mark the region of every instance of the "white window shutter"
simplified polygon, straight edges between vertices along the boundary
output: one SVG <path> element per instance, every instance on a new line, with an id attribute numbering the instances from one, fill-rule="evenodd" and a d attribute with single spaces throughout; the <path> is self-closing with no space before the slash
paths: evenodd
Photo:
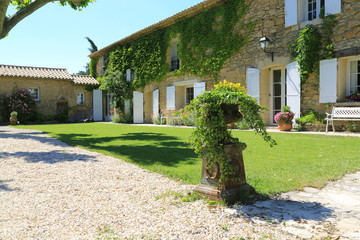
<path id="1" fill-rule="evenodd" d="M 166 109 L 169 110 L 175 110 L 175 86 L 170 86 L 166 88 Z"/>
<path id="2" fill-rule="evenodd" d="M 286 88 L 287 92 L 287 94 L 286 99 L 287 97 L 287 106 L 290 106 L 291 111 L 295 113 L 295 118 L 296 118 L 300 117 L 301 105 L 301 80 L 297 62 L 293 62 L 287 65 Z"/>
<path id="3" fill-rule="evenodd" d="M 154 90 L 152 96 L 153 102 L 152 100 L 153 108 L 153 117 L 157 117 L 159 113 L 159 90 L 157 89 L 158 90 Z"/>
<path id="4" fill-rule="evenodd" d="M 143 99 L 143 94 L 142 92 L 134 91 L 133 94 L 133 122 L 136 123 L 142 123 L 144 122 Z"/>
<path id="5" fill-rule="evenodd" d="M 126 72 L 126 80 L 127 82 L 131 82 L 132 78 L 131 80 L 131 69 L 127 69 Z"/>
<path id="6" fill-rule="evenodd" d="M 324 60 L 320 61 L 320 98 L 319 102 L 322 103 L 335 103 L 337 99 L 337 59 L 335 58 L 336 59 Z"/>
<path id="7" fill-rule="evenodd" d="M 325 1 L 325 14 L 334 14 L 341 13 L 341 0 L 329 0 Z"/>
<path id="8" fill-rule="evenodd" d="M 253 68 L 247 68 L 246 71 L 247 90 L 247 94 L 258 99 L 258 103 L 260 103 L 260 73 L 259 69 Z"/>
<path id="9" fill-rule="evenodd" d="M 199 83 L 194 83 L 194 98 L 195 98 L 200 95 L 205 91 L 205 82 L 197 82 Z"/>
<path id="10" fill-rule="evenodd" d="M 297 1 L 299 0 L 285 0 L 285 27 L 291 26 L 297 24 L 298 16 L 298 5 Z"/>
<path id="11" fill-rule="evenodd" d="M 100 90 L 93 90 L 93 115 L 94 121 L 102 121 L 103 119 L 103 103 L 102 99 L 103 99 L 102 95 L 102 91 Z"/>

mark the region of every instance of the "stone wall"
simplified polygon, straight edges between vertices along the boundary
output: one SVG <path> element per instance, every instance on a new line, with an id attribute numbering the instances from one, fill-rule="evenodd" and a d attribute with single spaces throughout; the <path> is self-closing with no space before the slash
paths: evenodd
<path id="1" fill-rule="evenodd" d="M 256 23 L 253 33 L 249 36 L 247 44 L 237 53 L 232 56 L 225 64 L 223 68 L 220 72 L 220 80 L 226 80 L 231 82 L 240 83 L 246 87 L 246 68 L 256 68 L 260 70 L 260 77 L 261 95 L 260 104 L 269 108 L 271 99 L 270 94 L 270 69 L 275 68 L 281 68 L 285 70 L 287 65 L 293 61 L 291 54 L 291 48 L 299 35 L 299 31 L 306 26 L 309 22 L 303 22 L 289 27 L 285 27 L 285 21 L 284 0 L 245 0 L 249 7 L 249 11 L 241 21 L 247 23 L 254 20 Z M 336 15 L 338 22 L 334 30 L 334 45 L 336 51 L 342 51 L 346 49 L 360 48 L 360 1 L 348 0 L 342 0 L 342 12 Z M 307 82 L 302 86 L 301 93 L 301 104 L 302 110 L 310 108 L 323 112 L 331 110 L 332 104 L 319 104 L 319 85 L 318 76 L 312 74 Z M 147 99 L 151 99 L 149 93 L 156 89 L 159 89 L 160 97 L 160 109 L 166 109 L 166 87 L 171 85 L 175 82 L 184 81 L 190 79 L 195 79 L 206 82 L 206 90 L 211 89 L 214 83 L 214 80 L 192 76 L 175 77 L 173 73 L 169 73 L 166 79 L 160 82 L 154 83 L 145 87 L 144 92 L 148 94 Z M 267 36 L 271 41 L 271 51 L 274 52 L 274 60 L 260 48 L 259 41 L 262 36 Z M 264 112 L 264 117 L 267 123 L 271 121 L 269 112 Z M 318 25 L 322 22 L 318 19 L 310 23 Z M 99 74 L 101 71 L 101 61 L 100 60 L 97 67 Z M 239 26 L 238 30 L 240 35 L 242 30 Z M 343 77 L 340 81 L 345 81 Z"/>
<path id="2" fill-rule="evenodd" d="M 2 77 L 0 80 L 0 95 L 6 96 L 10 96 L 14 88 L 24 89 L 33 88 L 40 88 L 40 101 L 36 101 L 36 111 L 40 113 L 45 115 L 52 116 L 56 114 L 57 107 L 57 103 L 60 102 L 67 101 L 70 111 L 72 115 L 78 110 L 84 110 L 92 108 L 92 92 L 89 92 L 84 89 L 84 86 L 74 85 L 71 80 L 58 80 L 40 79 L 20 78 L 16 78 Z M 85 106 L 77 106 L 77 93 L 85 93 Z"/>

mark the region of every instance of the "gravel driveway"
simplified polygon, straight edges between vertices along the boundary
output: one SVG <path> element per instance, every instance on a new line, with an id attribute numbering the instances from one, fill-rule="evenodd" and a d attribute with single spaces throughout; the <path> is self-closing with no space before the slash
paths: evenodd
<path id="1" fill-rule="evenodd" d="M 212 207 L 202 200 L 191 202 L 180 202 L 169 192 L 180 192 L 185 193 L 194 187 L 174 181 L 155 173 L 151 173 L 117 158 L 111 157 L 70 146 L 37 131 L 18 129 L 0 126 L 0 239 L 6 240 L 11 239 L 243 239 L 300 239 L 301 235 L 283 230 L 285 224 L 252 218 L 237 208 Z M 332 230 L 320 228 L 321 234 L 331 236 Z M 314 235 L 320 234 L 314 230 Z"/>

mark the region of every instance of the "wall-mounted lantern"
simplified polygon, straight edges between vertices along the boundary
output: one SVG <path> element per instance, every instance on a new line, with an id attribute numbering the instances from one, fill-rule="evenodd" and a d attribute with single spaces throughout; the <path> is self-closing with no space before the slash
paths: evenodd
<path id="1" fill-rule="evenodd" d="M 263 36 L 260 40 L 259 42 L 262 49 L 272 60 L 273 62 L 274 60 L 274 52 L 269 49 L 270 41 L 269 37 Z"/>

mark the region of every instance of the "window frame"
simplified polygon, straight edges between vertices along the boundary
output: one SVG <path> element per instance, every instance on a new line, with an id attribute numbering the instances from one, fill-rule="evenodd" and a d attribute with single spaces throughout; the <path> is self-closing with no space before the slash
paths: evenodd
<path id="1" fill-rule="evenodd" d="M 76 95 L 76 102 L 78 106 L 84 106 L 85 104 L 85 93 L 83 92 L 78 92 Z M 80 94 L 82 97 L 82 101 L 79 102 L 79 98 L 78 97 Z"/>
<path id="2" fill-rule="evenodd" d="M 178 46 L 180 41 L 177 39 L 173 39 L 175 40 L 171 40 L 169 46 L 170 44 L 170 72 L 173 72 L 179 69 L 180 69 L 180 61 L 178 57 Z"/>
<path id="3" fill-rule="evenodd" d="M 194 95 L 194 86 L 187 86 L 189 87 L 185 87 L 185 105 L 191 104 L 189 103 L 195 98 Z M 189 91 L 187 90 L 192 89 L 192 93 L 187 92 Z M 189 95 L 190 97 L 192 99 L 189 99 Z"/>
<path id="4" fill-rule="evenodd" d="M 36 101 L 40 101 L 40 88 L 38 87 L 29 87 L 28 90 L 30 92 L 30 96 L 31 95 L 33 100 Z M 32 91 L 35 90 L 37 91 Z"/>
<path id="5" fill-rule="evenodd" d="M 360 91 L 360 56 L 356 56 L 358 57 L 355 57 L 348 59 L 347 66 L 347 88 L 346 95 L 349 95 L 354 92 L 359 91 Z M 351 75 L 353 74 L 351 71 L 351 63 L 354 62 L 358 62 L 358 68 L 356 73 L 355 74 L 359 77 L 357 78 L 358 84 L 356 87 L 359 88 L 356 90 L 352 89 L 351 79 Z"/>

